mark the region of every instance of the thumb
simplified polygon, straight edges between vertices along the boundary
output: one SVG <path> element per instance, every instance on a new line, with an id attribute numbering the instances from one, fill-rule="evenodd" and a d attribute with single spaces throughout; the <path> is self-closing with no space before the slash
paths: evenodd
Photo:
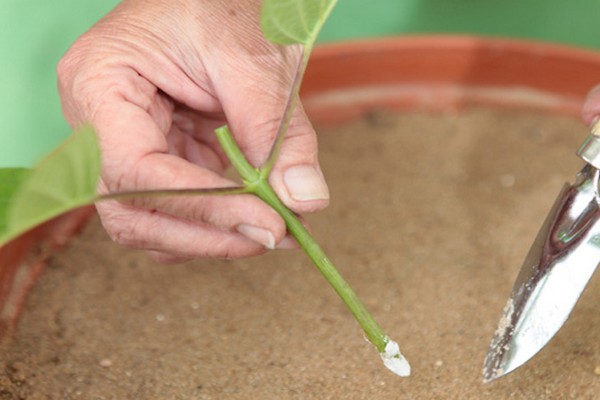
<path id="1" fill-rule="evenodd" d="M 310 122 L 301 105 L 299 103 L 294 113 L 274 167 L 269 178 L 271 184 L 283 202 L 296 212 L 312 212 L 324 208 L 329 202 L 329 191 L 318 160 L 318 151 L 317 136 Z"/>
<path id="2" fill-rule="evenodd" d="M 301 54 L 301 47 L 289 47 L 281 48 L 265 43 L 263 49 L 266 53 L 259 57 L 254 54 L 241 58 L 242 67 L 227 69 L 237 71 L 237 75 L 213 83 L 229 124 L 238 144 L 252 165 L 259 167 L 263 165 L 271 151 L 288 98 L 291 94 L 291 86 Z M 317 138 L 316 133 L 299 102 L 294 111 L 269 180 L 274 189 L 285 204 L 297 213 L 317 211 L 328 205 L 329 191 L 319 164 Z"/>

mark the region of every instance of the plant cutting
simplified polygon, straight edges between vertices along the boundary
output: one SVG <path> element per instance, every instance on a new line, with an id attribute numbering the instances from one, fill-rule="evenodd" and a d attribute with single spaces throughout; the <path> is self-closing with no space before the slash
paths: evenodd
<path id="1" fill-rule="evenodd" d="M 269 175 L 275 163 L 299 97 L 299 91 L 312 49 L 320 30 L 337 0 L 267 0 L 263 3 L 261 26 L 266 38 L 279 45 L 302 45 L 303 52 L 296 69 L 272 148 L 266 162 L 258 168 L 251 165 L 240 150 L 227 126 L 217 129 L 216 134 L 222 148 L 242 179 L 242 186 L 215 189 L 193 188 L 111 193 L 99 195 L 95 192 L 100 172 L 100 151 L 93 128 L 88 126 L 78 131 L 66 142 L 47 157 L 33 171 L 25 172 L 20 169 L 7 169 L 0 171 L 2 185 L 0 203 L 0 245 L 9 241 L 31 228 L 67 211 L 87 204 L 110 199 L 121 199 L 144 196 L 251 194 L 258 197 L 274 209 L 284 220 L 289 231 L 348 307 L 364 331 L 367 338 L 377 349 L 386 367 L 401 376 L 408 376 L 410 372 L 409 364 L 400 352 L 398 345 L 386 335 L 295 214 L 284 205 L 268 182 Z"/>

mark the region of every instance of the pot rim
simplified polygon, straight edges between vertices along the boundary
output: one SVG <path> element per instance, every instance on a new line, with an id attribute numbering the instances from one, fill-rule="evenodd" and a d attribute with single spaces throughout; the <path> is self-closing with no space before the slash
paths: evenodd
<path id="1" fill-rule="evenodd" d="M 338 122 L 361 115 L 374 108 L 443 110 L 460 108 L 466 105 L 481 104 L 534 108 L 573 115 L 579 115 L 582 104 L 589 90 L 600 83 L 600 52 L 558 44 L 528 40 L 460 35 L 427 35 L 366 39 L 320 45 L 315 49 L 304 79 L 302 93 L 303 103 L 312 119 L 317 123 Z"/>

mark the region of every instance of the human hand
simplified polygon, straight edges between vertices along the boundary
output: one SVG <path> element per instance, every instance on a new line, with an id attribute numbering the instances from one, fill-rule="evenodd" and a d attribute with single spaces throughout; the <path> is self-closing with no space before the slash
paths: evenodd
<path id="1" fill-rule="evenodd" d="M 260 166 L 268 156 L 301 52 L 301 47 L 279 47 L 266 42 L 259 28 L 260 0 L 125 0 L 108 15 L 74 43 L 58 65 L 59 91 L 65 116 L 73 128 L 90 121 L 97 131 L 102 152 L 102 172 L 98 191 L 103 192 L 231 186 L 233 182 L 222 175 L 228 163 L 213 133 L 215 128 L 227 123 L 248 160 L 255 166 Z M 237 258 L 254 255 L 275 247 L 288 247 L 293 240 L 286 237 L 285 223 L 270 207 L 251 195 L 189 196 L 135 199 L 126 202 L 108 201 L 96 204 L 102 223 L 113 240 L 127 246 L 146 249 L 160 262 L 176 262 L 197 257 Z M 298 214 L 323 209 L 328 203 L 328 190 L 318 163 L 316 135 L 300 105 L 295 112 L 269 181 L 284 203 Z"/>
<path id="2" fill-rule="evenodd" d="M 591 127 L 600 117 L 600 84 L 590 90 L 584 102 L 582 109 L 582 118 L 585 124 Z"/>

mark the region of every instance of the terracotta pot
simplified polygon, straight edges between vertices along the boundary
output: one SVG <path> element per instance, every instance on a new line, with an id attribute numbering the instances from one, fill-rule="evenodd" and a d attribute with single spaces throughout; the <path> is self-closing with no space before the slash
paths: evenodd
<path id="1" fill-rule="evenodd" d="M 314 52 L 303 86 L 303 104 L 316 123 L 339 122 L 362 114 L 375 107 L 398 109 L 420 108 L 435 109 L 457 108 L 470 104 L 487 104 L 536 108 L 579 116 L 582 102 L 589 90 L 600 82 L 600 53 L 538 42 L 457 36 L 396 38 L 336 44 L 320 47 Z"/>
<path id="2" fill-rule="evenodd" d="M 33 285 L 45 266 L 46 262 L 52 253 L 64 246 L 83 226 L 94 211 L 94 207 L 85 207 L 63 215 L 30 231 L 5 245 L 0 248 L 0 337 L 13 326 L 23 305 L 26 295 Z"/>
<path id="3" fill-rule="evenodd" d="M 584 98 L 589 89 L 600 82 L 600 54 L 556 45 L 512 40 L 446 36 L 442 37 L 414 37 L 374 40 L 327 45 L 316 49 L 308 69 L 302 90 L 303 104 L 314 122 L 318 124 L 337 123 L 362 115 L 375 108 L 400 109 L 428 109 L 437 110 L 463 107 L 470 104 L 489 104 L 517 107 L 530 107 L 556 112 L 578 115 Z M 15 322 L 26 294 L 41 271 L 49 255 L 66 243 L 86 221 L 94 208 L 87 208 L 62 217 L 32 231 L 0 249 L 0 335 Z"/>

